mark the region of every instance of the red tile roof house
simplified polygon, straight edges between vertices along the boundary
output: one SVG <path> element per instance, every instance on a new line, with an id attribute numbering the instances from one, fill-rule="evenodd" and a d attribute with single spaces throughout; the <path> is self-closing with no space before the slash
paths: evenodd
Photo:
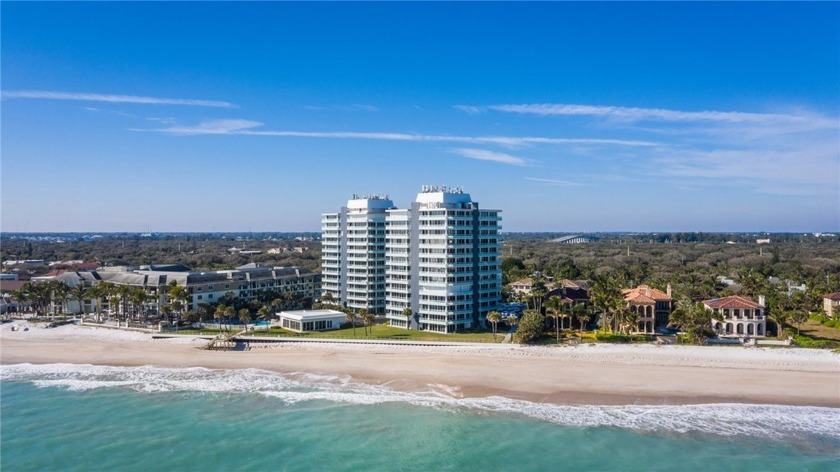
<path id="1" fill-rule="evenodd" d="M 764 296 L 760 296 L 758 303 L 748 298 L 740 296 L 730 296 L 722 298 L 703 301 L 703 305 L 707 309 L 713 311 L 712 322 L 712 328 L 719 336 L 733 336 L 737 337 L 750 336 L 762 337 L 766 335 L 766 312 L 764 304 Z"/>
<path id="2" fill-rule="evenodd" d="M 637 331 L 647 333 L 654 333 L 656 328 L 662 326 L 667 326 L 670 314 L 674 308 L 674 304 L 671 295 L 671 287 L 668 283 L 667 293 L 651 287 L 647 285 L 640 285 L 636 288 L 623 290 L 622 292 L 624 299 L 627 303 L 630 310 L 637 314 Z"/>
<path id="3" fill-rule="evenodd" d="M 823 308 L 826 316 L 837 319 L 840 314 L 840 292 L 836 292 L 828 294 L 823 297 Z"/>
<path id="4" fill-rule="evenodd" d="M 531 278 L 524 278 L 510 283 L 510 287 L 513 293 L 520 294 L 530 295 L 532 291 L 533 286 L 536 282 Z M 544 285 L 547 291 L 553 290 L 556 286 L 555 282 L 545 281 Z"/>

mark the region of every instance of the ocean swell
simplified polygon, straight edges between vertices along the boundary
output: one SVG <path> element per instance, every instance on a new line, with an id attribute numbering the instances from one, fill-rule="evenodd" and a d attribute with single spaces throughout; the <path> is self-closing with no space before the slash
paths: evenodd
<path id="1" fill-rule="evenodd" d="M 789 440 L 796 438 L 822 437 L 834 441 L 840 439 L 840 410 L 835 408 L 770 405 L 731 404 L 671 405 L 632 405 L 616 406 L 543 404 L 501 397 L 455 398 L 445 386 L 429 386 L 423 390 L 398 391 L 388 387 L 355 382 L 348 376 L 337 376 L 306 373 L 281 374 L 257 369 L 217 370 L 202 368 L 120 367 L 68 364 L 18 364 L 0 366 L 0 381 L 15 381 L 30 382 L 39 387 L 54 387 L 77 391 L 114 387 L 131 389 L 143 393 L 178 392 L 199 392 L 219 394 L 236 394 L 249 393 L 273 398 L 288 404 L 317 400 L 345 404 L 370 405 L 389 403 L 402 403 L 456 412 L 500 415 L 523 416 L 563 426 L 584 427 L 613 427 L 655 432 L 698 433 L 727 436 L 738 435 Z"/>

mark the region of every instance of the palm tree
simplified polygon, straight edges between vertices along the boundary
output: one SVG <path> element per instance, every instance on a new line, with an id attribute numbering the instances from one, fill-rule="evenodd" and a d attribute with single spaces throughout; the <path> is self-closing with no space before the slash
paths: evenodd
<path id="1" fill-rule="evenodd" d="M 98 299 L 97 298 L 98 305 L 97 322 L 101 322 L 102 302 L 103 298 L 109 301 L 109 309 L 110 307 L 110 299 L 114 294 L 116 289 L 115 285 L 109 282 L 101 282 L 93 287 L 97 287 Z"/>
<path id="2" fill-rule="evenodd" d="M 214 318 L 218 320 L 219 327 L 219 331 L 221 334 L 222 328 L 222 320 L 225 315 L 225 305 L 221 304 L 218 304 L 214 312 Z"/>
<path id="3" fill-rule="evenodd" d="M 101 284 L 97 284 L 91 286 L 87 288 L 86 296 L 92 299 L 94 302 L 96 313 L 96 321 L 98 324 L 100 318 L 101 310 L 101 300 L 104 295 L 103 288 Z"/>
<path id="4" fill-rule="evenodd" d="M 284 303 L 282 298 L 278 297 L 271 300 L 270 304 L 275 311 L 281 311 L 285 310 L 283 305 Z"/>
<path id="5" fill-rule="evenodd" d="M 411 330 L 410 329 L 412 316 L 413 316 L 413 312 L 411 308 L 410 307 L 406 307 L 405 309 L 404 307 L 402 314 L 406 317 L 407 325 L 407 329 Z"/>
<path id="6" fill-rule="evenodd" d="M 128 312 L 128 302 L 130 294 L 132 288 L 127 285 L 119 285 L 117 289 L 117 295 L 119 296 L 121 304 L 121 316 L 127 320 Z"/>
<path id="7" fill-rule="evenodd" d="M 120 297 L 114 292 L 109 298 L 109 309 L 110 313 L 109 320 L 110 322 L 110 317 L 116 317 L 118 325 L 119 328 L 119 313 Z"/>
<path id="8" fill-rule="evenodd" d="M 683 300 L 679 302 L 679 307 L 670 315 L 669 325 L 678 327 L 689 336 L 694 343 L 702 343 L 705 339 L 705 333 L 711 329 L 712 312 L 706 309 L 702 304 L 694 303 L 689 300 Z"/>
<path id="9" fill-rule="evenodd" d="M 506 318 L 506 322 L 511 328 L 511 333 L 513 332 L 513 328 L 517 325 L 519 320 L 517 316 L 512 314 L 511 314 Z"/>
<path id="10" fill-rule="evenodd" d="M 494 342 L 496 341 L 497 323 L 501 320 L 501 314 L 497 311 L 491 311 L 487 313 L 487 320 L 491 323 L 493 328 L 493 332 Z"/>
<path id="11" fill-rule="evenodd" d="M 80 279 L 70 290 L 74 300 L 78 301 L 80 312 L 83 319 L 85 314 L 84 305 L 84 299 L 89 296 L 88 288 Z"/>
<path id="12" fill-rule="evenodd" d="M 356 337 L 355 324 L 355 318 L 356 318 L 354 310 L 351 308 L 346 308 L 345 311 L 345 315 L 346 319 L 351 325 L 353 329 L 353 335 L 354 339 Z"/>
<path id="13" fill-rule="evenodd" d="M 247 332 L 248 328 L 247 323 L 251 321 L 251 315 L 249 309 L 245 308 L 243 308 L 239 310 L 239 318 L 242 323 L 243 323 L 245 328 L 245 332 Z"/>
<path id="14" fill-rule="evenodd" d="M 619 285 L 613 276 L 606 274 L 598 274 L 593 277 L 593 284 L 590 290 L 590 297 L 593 304 L 600 310 L 604 317 L 602 327 L 606 329 L 611 319 L 617 327 L 617 316 L 619 311 L 625 304 L 623 296 Z"/>
<path id="15" fill-rule="evenodd" d="M 62 281 L 54 280 L 49 282 L 52 293 L 53 302 L 57 301 L 59 303 L 59 307 L 58 311 L 63 315 L 65 306 L 65 305 L 70 296 L 70 288 L 67 284 Z"/>
<path id="16" fill-rule="evenodd" d="M 132 306 L 132 318 L 139 318 L 139 314 L 143 309 L 143 305 L 148 299 L 146 291 L 141 287 L 137 287 L 130 290 L 129 296 Z"/>
<path id="17" fill-rule="evenodd" d="M 776 335 L 779 340 L 783 337 L 783 329 L 784 323 L 789 319 L 790 312 L 784 310 L 780 308 L 779 309 L 771 310 L 768 312 L 766 316 L 774 321 L 777 327 L 776 331 L 777 331 Z"/>
<path id="18" fill-rule="evenodd" d="M 171 325 L 171 315 L 172 305 L 168 303 L 165 303 L 159 306 L 159 313 L 161 316 L 166 315 L 167 322 L 168 321 Z"/>
<path id="19" fill-rule="evenodd" d="M 171 303 L 176 312 L 177 316 L 180 318 L 181 311 L 186 308 L 190 297 L 188 290 L 183 286 L 179 285 L 174 280 L 169 284 L 169 288 L 167 292 L 167 296 L 171 301 Z"/>
<path id="20" fill-rule="evenodd" d="M 588 322 L 592 315 L 591 310 L 585 303 L 576 303 L 572 308 L 572 316 L 579 321 L 580 331 L 582 334 L 584 330 L 584 325 Z"/>
<path id="21" fill-rule="evenodd" d="M 638 318 L 638 313 L 630 310 L 628 306 L 623 306 L 619 311 L 618 309 L 617 315 L 620 321 L 620 327 L 626 330 L 627 334 L 630 334 L 632 328 L 637 328 Z"/>
<path id="22" fill-rule="evenodd" d="M 547 290 L 540 276 L 532 285 L 531 294 L 533 301 L 534 308 L 537 312 L 541 312 L 543 298 L 546 294 Z"/>
<path id="23" fill-rule="evenodd" d="M 210 314 L 211 305 L 205 302 L 199 302 L 197 306 L 198 310 L 198 319 L 202 322 L 206 320 Z"/>
<path id="24" fill-rule="evenodd" d="M 236 311 L 233 305 L 232 305 L 224 307 L 224 312 L 223 312 L 225 317 L 228 322 L 228 330 L 230 329 L 230 325 L 232 318 L 236 313 Z"/>
<path id="25" fill-rule="evenodd" d="M 270 311 L 266 306 L 262 306 L 257 313 L 259 319 L 266 321 L 266 332 L 270 331 L 270 323 L 271 315 Z"/>
<path id="26" fill-rule="evenodd" d="M 364 315 L 363 320 L 366 327 L 369 327 L 369 335 L 372 335 L 372 329 L 375 324 L 375 319 L 376 321 L 375 315 L 371 314 L 372 313 L 368 313 Z"/>
<path id="27" fill-rule="evenodd" d="M 800 334 L 800 330 L 801 324 L 809 319 L 809 312 L 802 310 L 797 310 L 792 312 L 788 317 L 792 322 L 796 324 L 797 330 L 797 336 L 801 335 Z"/>
<path id="28" fill-rule="evenodd" d="M 29 301 L 28 295 L 22 288 L 11 293 L 11 298 L 17 302 L 18 311 L 22 312 L 25 304 Z"/>
<path id="29" fill-rule="evenodd" d="M 365 336 L 368 336 L 367 326 L 366 319 L 368 314 L 368 310 L 364 308 L 360 310 L 358 314 L 359 318 L 363 321 L 363 326 L 365 329 Z"/>
<path id="30" fill-rule="evenodd" d="M 563 302 L 561 297 L 553 296 L 549 298 L 546 304 L 547 308 L 547 316 L 552 317 L 556 330 L 556 342 L 559 343 L 559 320 Z"/>

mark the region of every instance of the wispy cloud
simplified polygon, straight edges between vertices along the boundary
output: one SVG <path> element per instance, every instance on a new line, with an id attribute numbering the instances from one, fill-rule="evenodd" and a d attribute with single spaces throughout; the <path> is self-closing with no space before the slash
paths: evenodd
<path id="1" fill-rule="evenodd" d="M 260 136 L 291 137 L 334 139 L 363 139 L 397 141 L 414 141 L 482 144 L 492 144 L 506 146 L 521 146 L 537 144 L 575 144 L 644 147 L 658 145 L 650 141 L 585 138 L 561 138 L 526 136 L 522 137 L 508 136 L 462 136 L 436 135 L 390 132 L 334 132 L 330 131 L 318 132 L 283 130 L 262 130 L 263 123 L 249 120 L 214 120 L 191 126 L 175 126 L 153 129 L 133 129 L 137 131 L 148 131 L 179 135 L 234 134 Z"/>
<path id="2" fill-rule="evenodd" d="M 489 111 L 547 116 L 589 116 L 626 121 L 702 122 L 777 124 L 795 124 L 806 125 L 811 128 L 836 128 L 840 126 L 837 120 L 817 114 L 800 111 L 792 113 L 761 113 L 737 111 L 718 111 L 712 110 L 690 111 L 656 108 L 605 106 L 582 104 L 542 103 L 544 104 L 502 104 L 483 106 L 456 105 L 454 108 L 473 114 Z"/>
<path id="3" fill-rule="evenodd" d="M 28 90 L 20 91 L 2 91 L 2 98 L 9 99 L 38 99 L 57 100 L 114 103 L 137 104 L 166 105 L 212 107 L 227 108 L 237 108 L 234 104 L 223 101 L 193 99 L 148 97 L 144 96 L 102 94 Z"/>
<path id="4" fill-rule="evenodd" d="M 454 105 L 455 110 L 456 109 L 472 115 L 483 113 L 485 109 L 481 107 L 465 105 Z"/>
<path id="5" fill-rule="evenodd" d="M 481 149 L 465 148 L 455 148 L 448 151 L 458 155 L 472 159 L 489 161 L 519 166 L 527 164 L 525 160 L 519 157 L 504 153 Z"/>
<path id="6" fill-rule="evenodd" d="M 110 110 L 87 106 L 86 105 L 83 109 L 90 112 L 101 113 L 125 117 L 135 119 L 155 122 L 167 125 L 173 125 L 177 123 L 175 119 L 171 117 L 142 116 L 137 114 L 125 112 L 120 110 Z"/>
<path id="7" fill-rule="evenodd" d="M 836 144 L 840 138 L 840 117 L 801 108 L 790 108 L 783 112 L 761 113 L 750 111 L 720 111 L 712 110 L 690 111 L 670 109 L 555 103 L 532 104 L 508 104 L 481 106 L 460 105 L 455 107 L 470 114 L 486 112 L 501 112 L 548 117 L 587 118 L 598 120 L 598 132 L 609 137 L 622 137 L 630 135 L 637 137 L 653 136 L 661 145 L 654 147 L 623 148 L 621 152 L 628 165 L 625 170 L 631 177 L 648 178 L 655 175 L 674 185 L 694 184 L 714 187 L 726 191 L 736 190 L 748 193 L 807 196 L 838 197 L 837 177 L 840 172 L 840 153 Z"/>
<path id="8" fill-rule="evenodd" d="M 551 179 L 539 178 L 525 177 L 525 180 L 544 183 L 553 185 L 564 186 L 578 186 L 582 185 L 581 183 L 572 181 Z"/>
<path id="9" fill-rule="evenodd" d="M 380 111 L 380 108 L 376 106 L 368 104 L 353 104 L 351 105 L 333 105 L 329 106 L 307 105 L 303 106 L 304 109 L 315 111 L 349 111 L 376 112 Z"/>

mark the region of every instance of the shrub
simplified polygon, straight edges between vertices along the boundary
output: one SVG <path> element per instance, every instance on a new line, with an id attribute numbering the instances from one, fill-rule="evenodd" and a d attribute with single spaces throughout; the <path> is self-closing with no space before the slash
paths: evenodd
<path id="1" fill-rule="evenodd" d="M 631 343 L 632 337 L 624 334 L 616 333 L 598 333 L 596 336 L 596 340 L 600 342 L 615 343 Z"/>
<path id="2" fill-rule="evenodd" d="M 840 342 L 836 341 L 826 340 L 815 340 L 805 336 L 797 335 L 799 336 L 794 336 L 794 342 L 797 346 L 806 348 L 829 349 L 836 349 L 840 348 Z"/>
<path id="3" fill-rule="evenodd" d="M 526 344 L 535 341 L 543 334 L 544 318 L 541 314 L 535 311 L 527 310 L 520 321 L 515 336 L 516 340 L 520 343 Z"/>

